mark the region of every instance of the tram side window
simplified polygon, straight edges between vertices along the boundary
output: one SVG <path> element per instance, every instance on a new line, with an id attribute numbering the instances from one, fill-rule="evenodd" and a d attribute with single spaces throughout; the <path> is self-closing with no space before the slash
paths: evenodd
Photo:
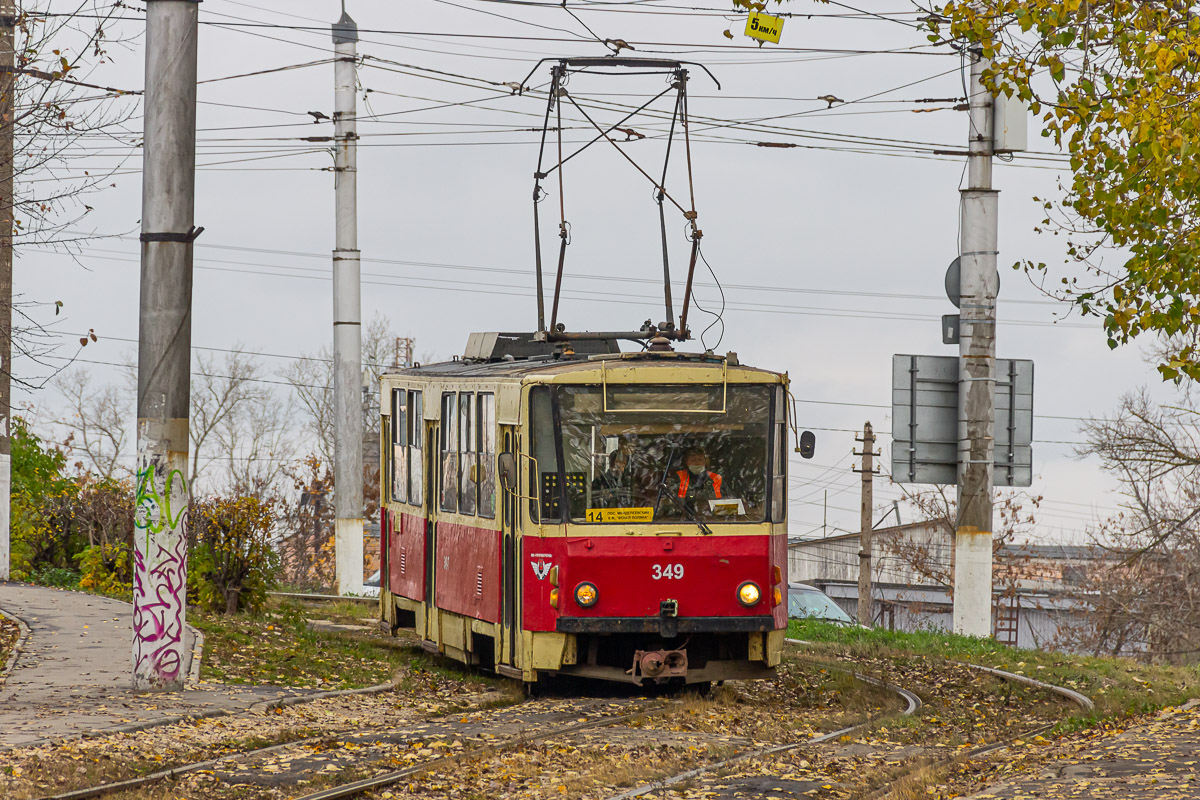
<path id="1" fill-rule="evenodd" d="M 440 501 L 439 506 L 442 511 L 454 512 L 458 510 L 458 482 L 459 478 L 457 394 L 445 393 L 442 397 L 440 437 Z"/>
<path id="2" fill-rule="evenodd" d="M 481 393 L 477 395 L 478 403 L 477 417 L 478 427 L 477 447 L 478 455 L 478 485 L 479 489 L 478 512 L 481 517 L 491 518 L 495 517 L 495 501 L 496 487 L 495 474 L 496 452 L 496 427 L 494 393 Z"/>
<path id="3" fill-rule="evenodd" d="M 422 391 L 408 391 L 407 413 L 409 432 L 409 458 L 408 467 L 409 487 L 408 498 L 410 503 L 418 506 L 422 505 L 424 493 L 424 475 L 423 448 L 424 438 L 423 395 Z"/>
<path id="4" fill-rule="evenodd" d="M 540 386 L 533 389 L 530 395 L 530 416 L 532 428 L 532 458 L 529 463 L 529 485 L 531 489 L 530 512 L 531 519 L 541 523 L 561 521 L 560 496 L 557 482 L 558 468 L 550 391 L 549 387 Z"/>
<path id="5" fill-rule="evenodd" d="M 407 409 L 407 392 L 403 389 L 395 389 L 392 393 L 391 426 L 392 462 L 391 501 L 396 502 L 406 502 L 408 498 L 408 435 L 409 425 Z"/>
<path id="6" fill-rule="evenodd" d="M 478 431 L 473 419 L 474 415 L 474 396 L 470 393 L 461 393 L 459 398 L 460 476 L 459 513 L 470 515 L 476 514 L 477 498 L 477 479 L 478 471 L 476 442 Z"/>
<path id="7" fill-rule="evenodd" d="M 787 411 L 783 387 L 777 387 L 774 397 L 774 408 L 772 454 L 772 468 L 771 521 L 782 522 L 786 521 L 787 457 L 787 440 L 786 429 Z"/>

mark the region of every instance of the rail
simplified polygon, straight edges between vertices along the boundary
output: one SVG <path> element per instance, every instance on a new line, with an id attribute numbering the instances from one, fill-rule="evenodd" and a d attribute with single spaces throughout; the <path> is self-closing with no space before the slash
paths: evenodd
<path id="1" fill-rule="evenodd" d="M 310 593 L 274 592 L 268 592 L 268 596 L 310 601 L 345 601 L 376 604 L 379 604 L 379 597 L 344 596 Z"/>

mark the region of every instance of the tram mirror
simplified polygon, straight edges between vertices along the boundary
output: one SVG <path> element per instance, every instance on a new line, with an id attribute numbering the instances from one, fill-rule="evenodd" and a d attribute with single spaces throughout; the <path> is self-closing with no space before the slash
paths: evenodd
<path id="1" fill-rule="evenodd" d="M 506 491 L 515 492 L 516 481 L 517 477 L 517 469 L 516 460 L 514 454 L 510 452 L 501 452 L 497 458 L 497 471 L 501 485 Z"/>
<path id="2" fill-rule="evenodd" d="M 812 431 L 803 431 L 800 436 L 798 445 L 796 449 L 800 454 L 802 458 L 810 459 L 814 456 L 816 437 Z"/>

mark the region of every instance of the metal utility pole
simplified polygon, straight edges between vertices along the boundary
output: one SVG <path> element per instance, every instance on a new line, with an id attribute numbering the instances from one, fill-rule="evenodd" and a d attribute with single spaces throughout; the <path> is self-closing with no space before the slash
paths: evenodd
<path id="1" fill-rule="evenodd" d="M 343 5 L 342 16 L 332 27 L 335 56 L 335 220 L 336 230 L 333 257 L 334 418 L 335 568 L 338 594 L 361 593 L 363 577 L 363 508 L 361 306 L 360 257 L 357 240 L 356 195 L 356 71 L 358 31 L 356 23 L 346 12 Z"/>
<path id="2" fill-rule="evenodd" d="M 0 111 L 0 582 L 10 578 L 11 404 L 13 224 L 14 210 L 14 119 L 16 7 L 15 0 L 0 0 Z"/>
<path id="3" fill-rule="evenodd" d="M 860 470 L 862 481 L 860 517 L 860 563 L 858 583 L 858 622 L 869 627 L 873 625 L 872 602 L 873 568 L 872 562 L 873 502 L 873 484 L 874 470 L 873 463 L 875 438 L 871 424 L 868 420 L 864 425 L 862 438 L 855 440 L 862 443 L 862 464 Z"/>
<path id="4" fill-rule="evenodd" d="M 191 310 L 193 241 L 200 231 L 194 228 L 194 208 L 198 0 L 149 0 L 146 5 L 146 39 L 138 388 L 137 460 L 132 670 L 135 690 L 182 690 L 185 671 L 184 633 L 187 570 L 188 476 Z"/>
<path id="5" fill-rule="evenodd" d="M 953 632 L 986 638 L 991 632 L 991 614 L 995 379 L 998 218 L 998 193 L 992 187 L 994 97 L 982 84 L 982 73 L 991 63 L 973 48 L 970 69 L 968 185 L 961 193 L 960 316 L 958 422 L 958 511 L 955 544 Z"/>

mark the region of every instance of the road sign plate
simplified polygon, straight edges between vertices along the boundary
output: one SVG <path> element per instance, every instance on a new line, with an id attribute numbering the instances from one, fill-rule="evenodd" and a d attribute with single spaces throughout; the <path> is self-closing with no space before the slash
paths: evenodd
<path id="1" fill-rule="evenodd" d="M 944 280 L 945 290 L 948 298 L 956 308 L 960 307 L 961 287 L 960 281 L 961 267 L 961 257 L 957 257 L 949 264 Z M 998 292 L 1000 279 L 998 269 L 996 275 L 996 281 L 995 285 Z"/>
<path id="2" fill-rule="evenodd" d="M 893 357 L 892 406 L 892 476 L 898 483 L 957 484 L 958 438 L 958 357 L 897 355 Z M 1033 362 L 1028 360 L 996 359 L 996 378 L 993 482 L 995 486 L 1030 486 L 1032 480 Z"/>
<path id="3" fill-rule="evenodd" d="M 782 17 L 771 16 L 760 12 L 751 12 L 748 18 L 745 33 L 747 37 L 774 43 L 779 43 L 784 21 Z"/>

